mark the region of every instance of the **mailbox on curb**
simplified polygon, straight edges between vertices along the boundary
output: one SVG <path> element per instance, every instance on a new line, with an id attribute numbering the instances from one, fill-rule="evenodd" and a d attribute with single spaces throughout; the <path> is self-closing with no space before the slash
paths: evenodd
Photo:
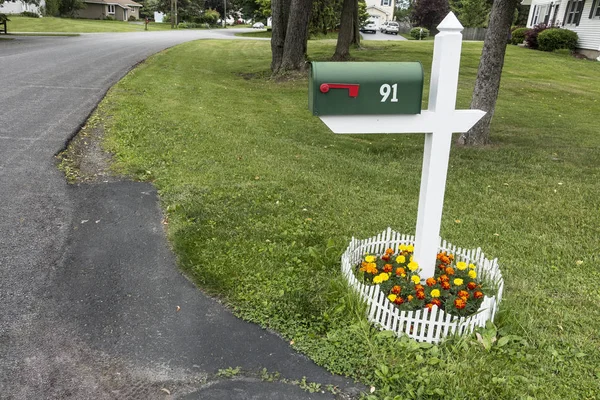
<path id="1" fill-rule="evenodd" d="M 423 86 L 423 69 L 420 62 L 312 62 L 309 80 L 309 109 L 316 116 L 335 115 L 375 115 L 398 114 L 421 114 L 421 109 Z"/>

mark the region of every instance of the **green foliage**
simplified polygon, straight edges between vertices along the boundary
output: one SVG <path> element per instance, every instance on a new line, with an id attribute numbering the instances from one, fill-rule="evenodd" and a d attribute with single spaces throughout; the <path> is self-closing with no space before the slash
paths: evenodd
<path id="1" fill-rule="evenodd" d="M 109 21 L 114 21 L 114 17 L 111 15 L 106 15 L 104 18 L 104 20 Z"/>
<path id="2" fill-rule="evenodd" d="M 307 80 L 303 77 L 281 81 L 269 80 L 270 42 L 205 40 L 182 44 L 149 58 L 112 89 L 99 107 L 110 118 L 104 119 L 108 149 L 115 153 L 116 169 L 154 182 L 168 221 L 168 235 L 180 265 L 204 290 L 217 296 L 240 316 L 276 331 L 301 352 L 333 372 L 348 375 L 374 387 L 373 397 L 384 399 L 596 399 L 600 367 L 599 318 L 593 305 L 600 303 L 598 258 L 600 143 L 595 113 L 600 92 L 598 65 L 562 54 L 537 52 L 509 45 L 493 127 L 494 146 L 479 149 L 453 147 L 441 229 L 443 239 L 468 248 L 481 247 L 489 257 L 498 257 L 505 280 L 504 296 L 495 324 L 464 338 L 451 338 L 434 347 L 374 329 L 364 318 L 365 306 L 348 288 L 340 271 L 339 258 L 351 237 L 367 238 L 390 226 L 401 232 L 414 233 L 423 149 L 423 135 L 335 135 L 306 110 Z M 356 61 L 420 61 L 429 77 L 432 60 L 432 42 L 383 42 L 351 52 Z M 483 44 L 465 41 L 462 48 L 457 108 L 468 109 Z M 328 60 L 336 43 L 311 40 L 308 50 L 311 60 Z"/>
<path id="3" fill-rule="evenodd" d="M 367 11 L 367 6 L 365 0 L 358 0 L 358 26 L 361 27 L 365 25 L 370 17 L 370 16 Z"/>
<path id="4" fill-rule="evenodd" d="M 216 25 L 218 20 L 219 20 L 220 16 L 219 12 L 213 9 L 206 9 L 199 19 L 199 22 L 211 25 Z"/>
<path id="5" fill-rule="evenodd" d="M 271 16 L 271 0 L 255 0 L 255 1 L 258 6 L 258 12 L 257 14 L 263 18 L 266 21 L 267 18 Z"/>
<path id="6" fill-rule="evenodd" d="M 448 0 L 414 0 L 410 18 L 413 25 L 425 27 L 429 30 L 435 29 L 435 28 L 449 12 Z"/>
<path id="7" fill-rule="evenodd" d="M 487 0 L 450 0 L 450 7 L 464 27 L 486 27 L 489 19 L 489 14 L 491 10 L 491 3 Z"/>
<path id="8" fill-rule="evenodd" d="M 525 40 L 525 39 L 527 32 L 531 29 L 524 27 L 520 27 L 515 29 L 511 32 L 511 44 L 515 45 L 522 44 Z"/>
<path id="9" fill-rule="evenodd" d="M 55 17 L 59 15 L 59 12 L 60 0 L 46 0 L 44 9 L 43 10 L 43 15 L 46 16 L 53 16 Z"/>
<path id="10" fill-rule="evenodd" d="M 537 49 L 539 44 L 537 39 L 539 34 L 548 28 L 549 27 L 544 24 L 538 24 L 533 27 L 533 28 L 528 30 L 525 34 L 525 42 L 527 46 L 528 47 L 532 49 Z"/>
<path id="11" fill-rule="evenodd" d="M 428 37 L 429 35 L 429 31 L 427 28 L 421 27 L 414 27 L 416 28 L 411 29 L 409 35 L 414 39 L 418 40 L 422 40 Z"/>
<path id="12" fill-rule="evenodd" d="M 232 378 L 240 374 L 242 368 L 238 366 L 234 368 L 230 367 L 229 367 L 225 369 L 219 369 L 217 373 L 217 376 L 223 378 Z"/>
<path id="13" fill-rule="evenodd" d="M 554 51 L 560 49 L 576 50 L 578 39 L 578 34 L 575 32 L 567 29 L 551 28 L 540 32 L 537 38 L 539 50 L 546 51 Z"/>
<path id="14" fill-rule="evenodd" d="M 86 4 L 81 0 L 59 0 L 58 8 L 59 12 L 59 15 L 67 17 L 75 17 L 76 13 L 80 10 L 86 8 Z"/>
<path id="15" fill-rule="evenodd" d="M 22 11 L 20 15 L 24 17 L 33 18 L 39 18 L 40 16 L 40 15 L 34 12 L 26 11 Z"/>
<path id="16" fill-rule="evenodd" d="M 309 34 L 312 38 L 317 35 L 326 35 L 330 32 L 336 29 L 336 27 L 340 25 L 341 0 L 326 0 L 322 1 L 316 1 L 312 3 L 312 10 L 309 25 Z"/>
<path id="17" fill-rule="evenodd" d="M 128 21 L 135 21 L 138 19 L 133 15 L 131 15 L 128 17 Z"/>
<path id="18" fill-rule="evenodd" d="M 2 13 L 0 13 L 0 23 L 2 23 L 9 22 L 10 20 L 6 14 Z"/>

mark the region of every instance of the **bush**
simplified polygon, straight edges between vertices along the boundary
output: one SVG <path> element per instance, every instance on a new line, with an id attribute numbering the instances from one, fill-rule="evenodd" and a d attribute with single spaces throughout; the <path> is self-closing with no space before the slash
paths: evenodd
<path id="1" fill-rule="evenodd" d="M 531 29 L 523 27 L 521 28 L 517 28 L 512 31 L 511 36 L 511 44 L 515 45 L 522 44 L 525 40 L 527 32 Z"/>
<path id="2" fill-rule="evenodd" d="M 106 20 L 113 21 L 114 19 L 115 18 L 109 15 L 108 15 L 106 16 L 105 16 L 104 20 Z"/>
<path id="3" fill-rule="evenodd" d="M 201 15 L 200 20 L 201 23 L 206 23 L 210 25 L 215 25 L 220 17 L 220 14 L 215 10 L 209 8 Z"/>
<path id="4" fill-rule="evenodd" d="M 429 30 L 425 28 L 421 27 L 416 27 L 410 30 L 410 36 L 415 39 L 417 40 L 421 40 L 429 36 Z"/>
<path id="5" fill-rule="evenodd" d="M 548 28 L 545 24 L 538 24 L 540 25 L 535 25 L 534 28 L 533 28 L 526 32 L 525 36 L 525 40 L 527 47 L 534 49 L 538 49 L 538 40 L 537 40 L 539 33 L 540 33 Z"/>
<path id="6" fill-rule="evenodd" d="M 136 21 L 137 19 L 135 16 L 131 15 L 128 17 L 128 21 Z"/>
<path id="7" fill-rule="evenodd" d="M 22 11 L 20 15 L 24 17 L 35 18 L 39 18 L 39 15 L 36 13 L 28 11 Z"/>
<path id="8" fill-rule="evenodd" d="M 577 33 L 567 29 L 554 28 L 550 29 L 546 29 L 537 36 L 539 50 L 551 52 L 560 49 L 564 49 L 575 50 L 577 45 L 578 39 Z"/>

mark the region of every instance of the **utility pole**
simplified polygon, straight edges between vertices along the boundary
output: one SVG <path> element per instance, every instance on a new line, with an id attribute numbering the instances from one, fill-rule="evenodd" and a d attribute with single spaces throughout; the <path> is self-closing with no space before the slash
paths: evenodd
<path id="1" fill-rule="evenodd" d="M 175 12 L 175 27 L 179 26 L 178 25 L 178 15 L 177 4 L 177 0 L 173 0 L 174 2 L 175 8 L 174 6 Z"/>
<path id="2" fill-rule="evenodd" d="M 226 0 L 223 1 L 224 7 L 223 23 L 223 27 L 226 28 Z"/>
<path id="3" fill-rule="evenodd" d="M 174 14 L 175 16 L 174 5 L 176 0 L 171 0 L 171 29 L 174 29 L 175 23 L 175 19 Z"/>

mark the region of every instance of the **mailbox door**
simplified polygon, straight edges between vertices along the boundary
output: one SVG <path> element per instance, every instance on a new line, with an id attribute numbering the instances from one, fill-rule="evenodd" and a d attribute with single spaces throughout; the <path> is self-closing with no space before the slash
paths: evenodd
<path id="1" fill-rule="evenodd" d="M 420 62 L 312 62 L 309 83 L 309 108 L 314 115 L 363 115 L 386 114 L 420 114 L 421 108 L 423 85 L 423 69 Z"/>

